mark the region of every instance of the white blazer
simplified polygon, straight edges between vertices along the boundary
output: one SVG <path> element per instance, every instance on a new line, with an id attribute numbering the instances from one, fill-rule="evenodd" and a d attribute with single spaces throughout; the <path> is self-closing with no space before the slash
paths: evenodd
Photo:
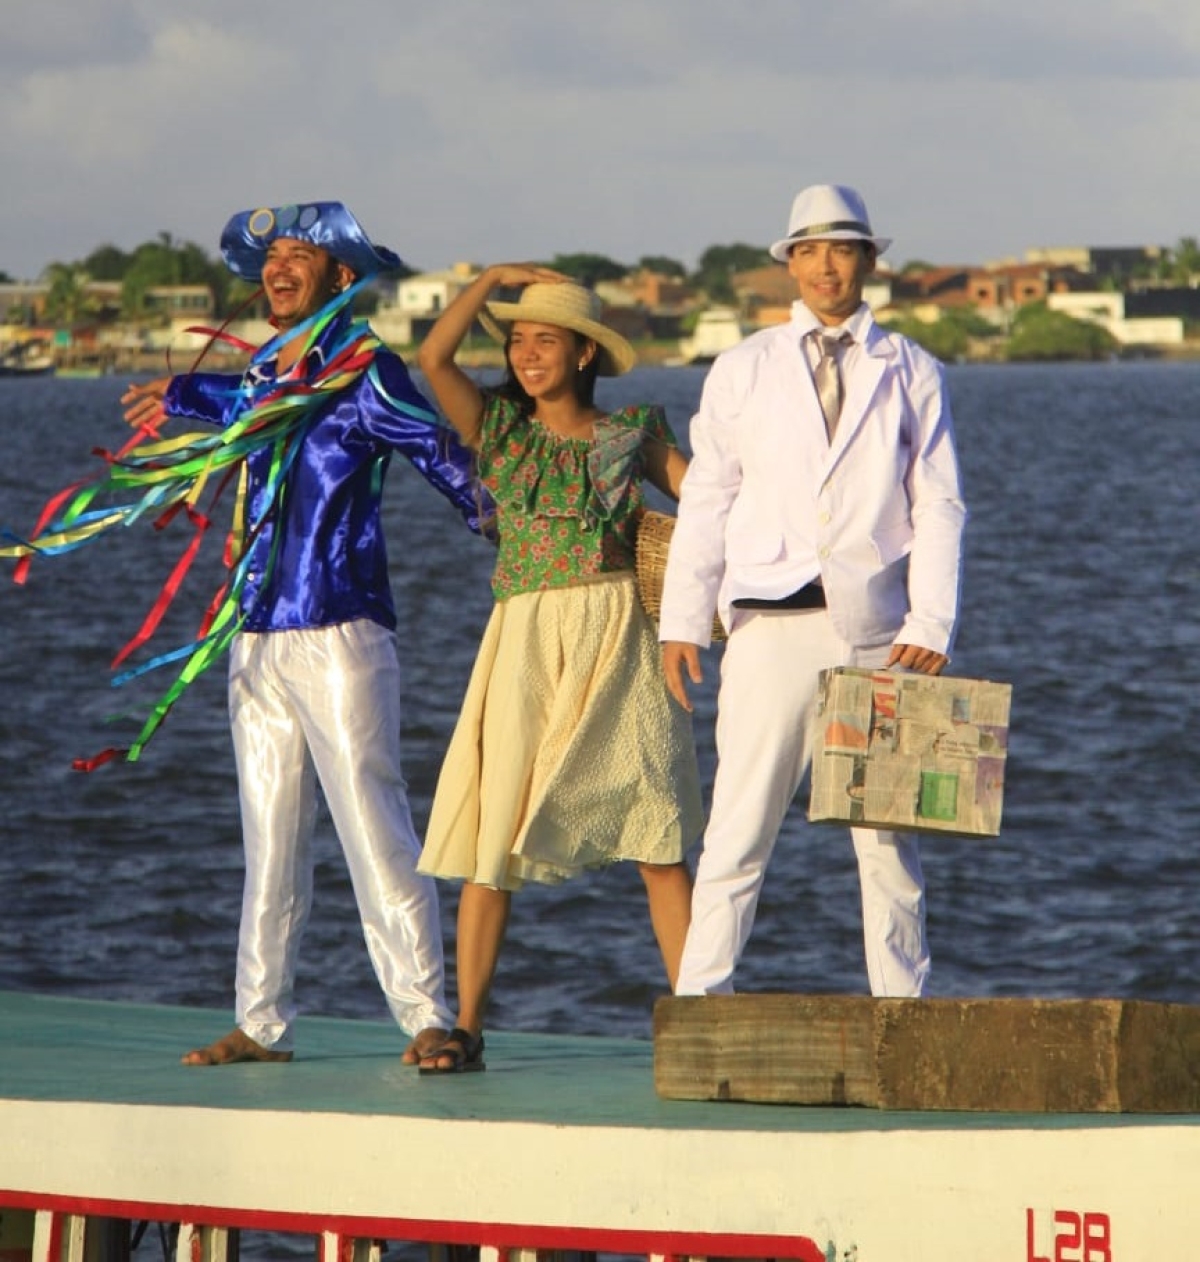
<path id="1" fill-rule="evenodd" d="M 845 326 L 857 339 L 844 356 L 845 401 L 834 440 L 829 443 L 802 338 L 817 322 L 799 301 L 788 324 L 758 332 L 717 358 L 706 380 L 699 409 L 691 424 L 692 460 L 685 478 L 664 581 L 659 638 L 708 645 L 714 608 L 729 631 L 737 629 L 733 601 L 741 597 L 779 598 L 816 579 L 823 583 L 830 617 L 839 636 L 857 648 L 902 642 L 950 655 L 959 609 L 964 508 L 950 410 L 939 362 L 908 339 L 880 328 L 864 304 Z"/>

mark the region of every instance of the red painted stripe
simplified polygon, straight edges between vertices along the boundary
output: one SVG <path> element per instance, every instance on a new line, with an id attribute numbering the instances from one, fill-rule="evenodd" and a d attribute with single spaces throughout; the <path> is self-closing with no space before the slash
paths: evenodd
<path id="1" fill-rule="evenodd" d="M 367 1217 L 124 1201 L 0 1190 L 0 1207 L 54 1211 L 65 1214 L 168 1222 L 318 1236 L 324 1231 L 356 1239 L 382 1239 L 480 1245 L 500 1249 L 559 1249 L 597 1252 L 790 1259 L 796 1262 L 826 1262 L 826 1252 L 809 1237 L 726 1233 L 644 1231 L 524 1224 Z"/>

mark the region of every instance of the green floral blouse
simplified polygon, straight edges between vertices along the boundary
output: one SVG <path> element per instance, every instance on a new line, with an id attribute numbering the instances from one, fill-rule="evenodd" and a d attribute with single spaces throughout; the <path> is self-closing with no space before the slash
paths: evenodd
<path id="1" fill-rule="evenodd" d="M 491 588 L 498 601 L 519 593 L 567 585 L 589 575 L 634 570 L 637 521 L 644 503 L 642 485 L 645 468 L 642 443 L 649 436 L 673 446 L 676 442 L 660 406 L 643 405 L 620 409 L 595 422 L 593 439 L 562 438 L 521 413 L 517 403 L 492 395 L 487 404 L 482 421 L 478 465 L 480 478 L 496 503 L 500 539 Z"/>

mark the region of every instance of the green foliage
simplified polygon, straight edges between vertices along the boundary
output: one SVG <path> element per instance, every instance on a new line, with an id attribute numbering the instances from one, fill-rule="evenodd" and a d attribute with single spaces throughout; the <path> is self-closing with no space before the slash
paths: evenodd
<path id="1" fill-rule="evenodd" d="M 158 240 L 144 243 L 134 250 L 128 267 L 122 277 L 121 308 L 125 318 L 137 318 L 145 314 L 145 291 L 160 286 L 207 284 L 213 289 L 220 309 L 228 288 L 228 274 L 224 266 L 211 260 L 201 247 L 191 242 L 175 242 L 168 232 L 160 232 Z"/>
<path id="2" fill-rule="evenodd" d="M 97 248 L 82 261 L 81 265 L 93 280 L 106 282 L 121 281 L 130 265 L 131 256 L 114 245 L 107 244 Z"/>
<path id="3" fill-rule="evenodd" d="M 926 322 L 910 316 L 895 316 L 884 322 L 885 327 L 908 337 L 936 357 L 944 361 L 953 361 L 966 354 L 970 334 L 956 322 L 943 317 L 934 322 Z"/>
<path id="4" fill-rule="evenodd" d="M 67 275 L 84 276 L 85 280 L 121 282 L 121 313 L 124 319 L 137 320 L 146 316 L 146 292 L 154 287 L 180 285 L 208 285 L 213 292 L 218 316 L 224 317 L 239 311 L 258 290 L 257 284 L 245 282 L 229 273 L 221 259 L 211 257 L 196 243 L 176 240 L 165 230 L 156 239 L 144 242 L 128 253 L 109 243 L 98 247 L 79 264 L 52 263 L 46 270 L 45 277 L 58 291 L 51 301 L 51 309 L 64 313 L 79 309 L 80 296 L 71 293 Z M 379 294 L 371 287 L 355 299 L 356 314 L 371 314 L 379 303 Z M 412 268 L 402 265 L 396 275 L 402 278 L 414 274 Z M 53 317 L 70 324 L 65 315 Z"/>
<path id="5" fill-rule="evenodd" d="M 895 316 L 883 323 L 890 328 L 909 337 L 938 358 L 948 362 L 961 358 L 968 353 L 971 340 L 999 337 L 999 330 L 972 307 L 945 309 L 936 322 L 927 323 L 910 316 Z"/>
<path id="6" fill-rule="evenodd" d="M 1021 307 L 1014 316 L 1007 354 L 1009 360 L 1098 360 L 1108 358 L 1117 348 L 1117 342 L 1108 331 L 1096 324 L 1075 319 L 1061 312 L 1051 311 L 1042 302 Z"/>
<path id="7" fill-rule="evenodd" d="M 98 247 L 81 262 L 67 264 L 56 262 L 46 268 L 44 276 L 52 286 L 57 282 L 63 297 L 58 302 L 60 309 L 69 310 L 75 302 L 69 291 L 65 277 L 68 273 L 83 276 L 89 281 L 119 281 L 121 285 L 121 311 L 124 318 L 136 319 L 145 314 L 145 294 L 148 289 L 159 286 L 189 284 L 208 285 L 214 292 L 218 313 L 223 312 L 232 278 L 222 262 L 210 258 L 200 246 L 190 242 L 176 242 L 168 232 L 161 232 L 156 240 L 146 242 L 127 253 L 110 244 Z"/>
<path id="8" fill-rule="evenodd" d="M 739 243 L 729 245 L 708 247 L 700 257 L 697 269 L 691 279 L 696 286 L 705 291 L 711 300 L 718 302 L 736 303 L 732 280 L 735 274 L 770 265 L 773 261 L 765 248 Z"/>
<path id="9" fill-rule="evenodd" d="M 44 274 L 48 287 L 45 305 L 45 316 L 50 322 L 67 327 L 78 325 L 97 312 L 98 306 L 97 300 L 85 291 L 90 277 L 81 265 L 56 263 L 48 266 Z"/>
<path id="10" fill-rule="evenodd" d="M 591 287 L 601 281 L 621 279 L 627 275 L 629 268 L 603 255 L 588 253 L 576 253 L 567 255 L 555 255 L 548 266 L 571 277 L 580 284 Z"/>
<path id="11" fill-rule="evenodd" d="M 657 255 L 647 255 L 638 260 L 639 267 L 656 274 L 685 280 L 687 276 L 687 270 L 681 262 L 667 256 Z"/>
<path id="12" fill-rule="evenodd" d="M 943 318 L 949 319 L 962 329 L 972 338 L 986 338 L 999 336 L 1000 330 L 996 324 L 979 314 L 975 307 L 969 306 L 946 312 Z"/>
<path id="13" fill-rule="evenodd" d="M 13 279 L 7 272 L 0 268 L 0 283 L 14 283 Z"/>
<path id="14" fill-rule="evenodd" d="M 1181 239 L 1173 251 L 1169 252 L 1169 278 L 1179 284 L 1189 285 L 1196 276 L 1200 275 L 1200 244 L 1195 237 L 1188 236 Z"/>

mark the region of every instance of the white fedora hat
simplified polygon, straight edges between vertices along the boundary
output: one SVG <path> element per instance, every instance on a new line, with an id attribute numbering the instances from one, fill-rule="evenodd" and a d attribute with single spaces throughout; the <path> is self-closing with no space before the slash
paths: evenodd
<path id="1" fill-rule="evenodd" d="M 870 241 L 881 254 L 891 243 L 891 239 L 873 235 L 864 201 L 857 191 L 847 186 L 819 184 L 807 187 L 798 193 L 793 202 L 786 239 L 775 242 L 769 249 L 770 255 L 779 262 L 787 262 L 792 246 L 801 239 L 833 239 Z"/>

